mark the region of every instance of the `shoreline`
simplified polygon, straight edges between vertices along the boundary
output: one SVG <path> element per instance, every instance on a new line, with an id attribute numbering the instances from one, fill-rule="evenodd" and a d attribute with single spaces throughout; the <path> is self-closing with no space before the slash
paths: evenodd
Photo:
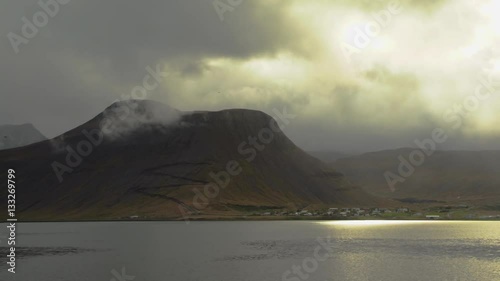
<path id="1" fill-rule="evenodd" d="M 367 219 L 345 218 L 345 219 L 317 217 L 299 218 L 268 217 L 264 218 L 235 217 L 227 218 L 217 217 L 219 218 L 210 218 L 168 219 L 106 219 L 100 220 L 96 219 L 80 220 L 18 220 L 15 224 L 26 223 L 75 223 L 82 222 L 80 223 L 91 222 L 181 222 L 185 223 L 196 222 L 246 222 L 244 221 L 253 222 L 258 222 L 297 221 L 410 221 L 433 222 L 445 221 L 466 222 L 485 222 L 492 221 L 490 222 L 500 221 L 500 218 L 484 219 L 452 219 L 448 218 L 438 219 L 427 219 L 423 218 L 407 219 L 402 218 L 384 219 Z M 8 224 L 10 221 L 4 221 L 2 222 Z"/>

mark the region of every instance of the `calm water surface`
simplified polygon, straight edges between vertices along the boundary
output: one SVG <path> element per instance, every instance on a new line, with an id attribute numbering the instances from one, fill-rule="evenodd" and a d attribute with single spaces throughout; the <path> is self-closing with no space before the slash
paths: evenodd
<path id="1" fill-rule="evenodd" d="M 282 221 L 278 222 L 151 222 L 37 223 L 18 223 L 16 274 L 8 273 L 6 263 L 6 224 L 2 225 L 0 236 L 2 251 L 0 270 L 0 280 L 73 281 L 159 281 L 163 280 L 184 281 L 218 281 L 339 280 L 400 281 L 404 280 L 441 281 L 476 280 L 495 281 L 500 280 L 500 222 L 416 222 L 400 221 L 378 222 L 371 221 L 315 222 Z"/>

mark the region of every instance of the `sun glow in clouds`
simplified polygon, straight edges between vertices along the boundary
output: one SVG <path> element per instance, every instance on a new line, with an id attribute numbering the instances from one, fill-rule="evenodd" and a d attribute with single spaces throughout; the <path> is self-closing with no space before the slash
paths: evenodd
<path id="1" fill-rule="evenodd" d="M 400 135 L 420 136 L 436 126 L 449 127 L 449 122 L 443 121 L 443 114 L 473 92 L 478 83 L 478 76 L 484 67 L 495 68 L 494 73 L 500 72 L 499 63 L 490 63 L 499 58 L 498 54 L 482 59 L 477 57 L 493 46 L 495 31 L 490 31 L 500 22 L 493 15 L 493 9 L 500 1 L 480 1 L 473 3 L 461 0 L 425 8 L 423 2 L 406 0 L 386 1 L 374 1 L 368 9 L 364 3 L 353 1 L 305 1 L 291 0 L 280 8 L 288 28 L 275 37 L 285 40 L 273 42 L 268 50 L 263 50 L 244 56 L 207 56 L 200 59 L 192 73 L 180 63 L 166 63 L 170 74 L 163 84 L 165 93 L 176 93 L 167 97 L 165 102 L 186 110 L 205 108 L 213 110 L 234 107 L 246 107 L 265 111 L 277 103 L 285 103 L 309 123 L 319 127 L 333 141 L 339 142 L 344 134 L 348 139 L 354 128 L 360 128 L 370 136 L 379 134 L 381 124 L 394 128 L 394 134 L 387 133 L 383 144 L 384 148 L 393 142 L 398 146 L 408 146 L 407 139 L 400 142 Z M 495 122 L 499 115 L 499 102 L 493 96 L 487 103 L 483 102 L 478 110 L 468 116 L 459 133 L 463 136 L 500 134 Z M 342 47 L 347 44 L 356 50 L 347 60 Z M 308 134 L 296 134 L 298 143 L 309 142 Z M 360 141 L 358 149 L 367 149 Z M 350 146 L 353 141 L 341 140 Z"/>
<path id="2" fill-rule="evenodd" d="M 490 24 L 489 29 L 489 31 L 494 33 L 496 36 L 500 35 L 500 19 L 498 16 L 498 12 L 500 9 L 500 1 L 498 0 L 490 0 L 492 1 L 488 1 L 485 3 L 481 3 L 480 1 L 476 1 L 473 3 L 479 3 L 475 5 L 477 5 L 480 12 L 488 18 Z"/>
<path id="3" fill-rule="evenodd" d="M 243 67 L 253 73 L 259 75 L 264 76 L 270 78 L 287 79 L 303 79 L 307 74 L 307 66 L 305 62 L 299 59 L 284 55 L 280 55 L 272 59 L 262 58 L 256 58 L 244 63 Z"/>

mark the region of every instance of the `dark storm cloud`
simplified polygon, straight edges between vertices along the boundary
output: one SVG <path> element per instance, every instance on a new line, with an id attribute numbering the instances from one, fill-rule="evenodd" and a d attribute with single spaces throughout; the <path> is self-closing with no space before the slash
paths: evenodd
<path id="1" fill-rule="evenodd" d="M 296 41 L 292 34 L 286 32 L 292 25 L 279 10 L 258 1 L 246 1 L 234 11 L 226 14 L 226 22 L 219 21 L 211 0 L 169 1 L 145 1 L 117 0 L 103 1 L 91 0 L 89 1 L 73 1 L 56 16 L 57 23 L 50 26 L 51 40 L 45 45 L 58 49 L 70 49 L 100 58 L 108 59 L 120 70 L 120 66 L 134 66 L 143 60 L 155 62 L 158 58 L 179 58 L 215 57 L 219 56 L 244 58 L 264 53 L 272 53 L 283 48 L 293 49 Z"/>
<path id="2" fill-rule="evenodd" d="M 211 1 L 130 1 L 117 0 L 103 1 L 91 0 L 87 1 L 72 1 L 59 7 L 58 13 L 26 44 L 19 45 L 20 53 L 15 54 L 7 36 L 10 31 L 22 36 L 23 17 L 31 20 L 34 14 L 41 9 L 37 1 L 8 1 L 0 3 L 0 29 L 2 36 L 0 51 L 2 58 L 0 84 L 2 104 L 11 106 L 3 106 L 0 115 L 1 123 L 33 122 L 49 136 L 60 133 L 84 121 L 101 110 L 118 97 L 112 84 L 133 87 L 145 74 L 144 68 L 166 58 L 171 64 L 189 62 L 183 70 L 188 74 L 195 74 L 204 66 L 196 64 L 200 58 L 224 56 L 243 59 L 261 54 L 271 54 L 283 48 L 295 49 L 293 35 L 286 32 L 291 25 L 287 18 L 269 4 L 246 1 L 233 12 L 225 14 L 225 21 L 221 23 Z M 89 75 L 101 76 L 89 79 Z"/>
<path id="3" fill-rule="evenodd" d="M 460 55 L 463 47 L 465 54 L 477 47 L 468 44 L 477 22 L 485 22 L 478 13 L 463 1 L 398 0 L 314 0 L 245 0 L 224 15 L 224 21 L 220 20 L 211 0 L 134 1 L 130 0 L 72 0 L 67 4 L 59 5 L 59 9 L 27 44 L 20 44 L 17 55 L 9 41 L 8 33 L 22 34 L 23 16 L 30 20 L 41 8 L 36 0 L 0 2 L 0 94 L 0 124 L 34 123 L 45 135 L 51 137 L 73 128 L 90 119 L 123 95 L 128 95 L 135 86 L 140 85 L 147 74 L 146 67 L 165 66 L 161 70 L 169 73 L 163 84 L 147 93 L 147 98 L 164 102 L 184 110 L 212 110 L 240 107 L 262 110 L 268 112 L 285 107 L 298 116 L 286 131 L 296 143 L 309 149 L 371 150 L 412 145 L 414 139 L 427 137 L 433 128 L 443 124 L 441 113 L 451 105 L 457 89 L 465 93 L 474 85 L 455 86 L 476 73 L 469 70 L 455 74 L 455 60 L 446 57 L 451 53 Z M 362 67 L 346 66 L 339 48 L 344 33 L 373 20 L 372 13 L 386 9 L 393 1 L 405 7 L 369 46 L 361 51 Z M 485 134 L 481 142 L 470 141 L 474 130 L 470 130 L 450 141 L 452 146 L 491 147 L 495 143 L 494 132 Z M 459 14 L 468 16 L 460 18 L 464 28 L 456 29 Z M 457 75 L 450 83 L 450 75 Z M 39 0 L 45 3 L 57 0 Z"/>

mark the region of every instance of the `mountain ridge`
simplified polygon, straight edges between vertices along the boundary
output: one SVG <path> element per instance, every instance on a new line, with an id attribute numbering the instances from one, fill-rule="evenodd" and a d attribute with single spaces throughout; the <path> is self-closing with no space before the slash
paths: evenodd
<path id="1" fill-rule="evenodd" d="M 433 151 L 432 155 L 426 157 L 422 165 L 412 165 L 409 159 L 409 154 L 418 148 L 399 148 L 401 149 L 378 151 L 341 159 L 330 165 L 335 169 L 343 173 L 356 184 L 363 186 L 364 190 L 374 195 L 393 199 L 412 198 L 419 200 L 426 200 L 443 201 L 453 203 L 458 203 L 462 202 L 481 205 L 486 204 L 498 204 L 500 200 L 500 176 L 497 172 L 500 167 L 500 151 L 494 150 L 471 151 L 451 150 L 439 150 Z M 415 170 L 408 177 L 403 176 L 404 181 L 396 183 L 394 193 L 390 188 L 385 176 L 387 172 L 392 172 L 396 177 L 400 175 L 398 168 L 403 162 L 410 163 L 405 165 Z"/>
<path id="2" fill-rule="evenodd" d="M 0 153 L 0 167 L 15 166 L 21 179 L 20 184 L 20 217 L 35 220 L 98 219 L 116 219 L 137 214 L 142 217 L 169 219 L 178 219 L 185 214 L 247 214 L 241 209 L 278 208 L 299 208 L 309 206 L 377 206 L 390 203 L 367 194 L 359 187 L 352 185 L 344 176 L 298 148 L 281 130 L 277 122 L 269 115 L 259 111 L 236 109 L 217 111 L 181 112 L 151 101 L 130 101 L 125 104 L 130 108 L 122 108 L 123 104 L 114 104 L 102 113 L 76 128 L 56 138 L 19 150 Z M 227 185 L 215 192 L 213 183 L 218 181 L 224 174 Z M 77 157 L 78 151 L 85 152 L 83 144 L 92 145 L 88 155 Z M 64 172 L 60 183 L 55 173 L 54 165 Z M 106 131 L 101 139 L 96 134 L 101 131 Z M 108 120 L 109 130 L 102 130 Z M 138 124 L 130 118 L 142 120 Z M 125 116 L 117 111 L 128 112 Z M 60 143 L 57 150 L 54 143 Z"/>
<path id="3" fill-rule="evenodd" d="M 26 146 L 35 143 L 42 141 L 47 139 L 41 132 L 37 130 L 33 124 L 29 123 L 25 123 L 18 125 L 0 125 L 0 150 L 4 150 L 9 149 Z"/>

